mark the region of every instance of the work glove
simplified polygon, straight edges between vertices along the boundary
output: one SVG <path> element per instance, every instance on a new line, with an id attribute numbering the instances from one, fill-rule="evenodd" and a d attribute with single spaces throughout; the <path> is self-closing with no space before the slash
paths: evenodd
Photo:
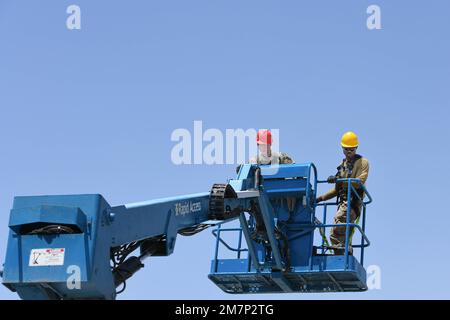
<path id="1" fill-rule="evenodd" d="M 335 176 L 329 176 L 327 180 L 328 183 L 332 184 L 336 183 L 337 177 Z"/>

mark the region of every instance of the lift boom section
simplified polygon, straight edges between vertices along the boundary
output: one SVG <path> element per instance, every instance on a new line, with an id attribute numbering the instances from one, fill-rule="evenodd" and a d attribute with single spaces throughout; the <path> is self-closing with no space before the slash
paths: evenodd
<path id="1" fill-rule="evenodd" d="M 323 224 L 316 217 L 316 192 L 318 182 L 316 168 L 312 163 L 268 166 L 246 164 L 241 166 L 236 178 L 222 184 L 215 184 L 209 192 L 116 206 L 111 206 L 100 194 L 15 197 L 10 215 L 8 244 L 2 277 L 4 285 L 24 299 L 115 299 L 118 291 L 133 274 L 143 267 L 144 258 L 155 256 L 168 256 L 173 252 L 178 235 L 191 236 L 212 226 L 216 242 L 216 249 L 208 278 L 226 293 L 260 293 L 346 291 L 366 291 L 366 273 L 363 267 L 364 248 L 370 244 L 365 234 L 366 205 L 372 201 L 365 189 L 369 201 L 362 200 L 362 227 L 349 221 L 345 224 L 347 239 L 344 256 L 332 255 L 324 237 L 316 239 L 322 244 L 315 245 L 314 232 L 335 226 L 326 224 L 326 209 L 336 203 L 321 204 L 324 208 Z M 360 261 L 348 253 L 353 229 L 361 231 L 361 244 L 351 246 L 361 249 Z M 223 239 L 224 232 L 235 232 L 238 244 L 235 249 Z M 218 251 L 222 246 L 236 254 L 235 258 L 221 258 Z M 349 192 L 356 192 L 355 188 L 364 188 L 360 182 L 354 179 L 349 184 Z M 236 220 L 240 227 L 225 229 L 222 225 Z"/>

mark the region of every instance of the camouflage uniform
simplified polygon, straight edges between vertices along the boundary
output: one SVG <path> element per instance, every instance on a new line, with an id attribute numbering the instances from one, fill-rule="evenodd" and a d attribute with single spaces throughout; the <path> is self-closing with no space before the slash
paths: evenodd
<path id="1" fill-rule="evenodd" d="M 282 153 L 272 152 L 271 157 L 265 157 L 259 154 L 257 156 L 250 159 L 250 163 L 253 164 L 260 164 L 264 165 L 277 164 L 290 164 L 294 163 L 293 159 L 286 153 Z"/>
<path id="2" fill-rule="evenodd" d="M 356 154 L 352 164 L 345 159 L 338 168 L 337 178 L 356 178 L 365 183 L 368 177 L 369 169 L 369 164 L 368 160 Z M 324 202 L 337 196 L 338 196 L 338 209 L 334 219 L 334 224 L 345 224 L 347 221 L 347 207 L 348 203 L 347 198 L 348 182 L 337 183 L 335 187 L 321 197 Z M 346 227 L 335 227 L 331 229 L 330 238 L 332 245 L 341 249 L 335 249 L 335 254 L 343 254 L 345 247 L 345 243 Z M 352 196 L 351 203 L 350 223 L 354 223 L 360 215 L 362 206 L 359 202 L 356 196 Z M 354 183 L 353 185 L 362 200 L 364 196 L 364 193 L 358 184 Z M 349 253 L 352 254 L 351 237 L 349 237 Z M 354 227 L 349 227 L 349 235 L 351 235 Z"/>

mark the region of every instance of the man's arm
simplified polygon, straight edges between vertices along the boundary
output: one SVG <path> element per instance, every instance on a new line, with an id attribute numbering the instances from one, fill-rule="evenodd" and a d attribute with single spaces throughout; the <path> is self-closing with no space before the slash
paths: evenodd
<path id="1" fill-rule="evenodd" d="M 361 160 L 361 166 L 355 176 L 356 179 L 360 179 L 363 185 L 367 181 L 369 172 L 369 163 L 367 159 L 363 158 Z M 359 183 L 354 182 L 352 183 L 355 188 L 359 188 L 361 187 Z"/>
<path id="2" fill-rule="evenodd" d="M 337 196 L 337 192 L 336 188 L 333 188 L 326 193 L 322 195 L 317 198 L 316 202 L 320 202 L 329 200 Z"/>
<path id="3" fill-rule="evenodd" d="M 280 153 L 279 158 L 279 164 L 291 164 L 295 163 L 293 159 L 286 153 Z"/>
<path id="4" fill-rule="evenodd" d="M 367 159 L 363 158 L 362 157 L 361 170 L 357 178 L 361 180 L 363 184 L 367 181 L 368 176 L 369 172 L 369 163 Z"/>

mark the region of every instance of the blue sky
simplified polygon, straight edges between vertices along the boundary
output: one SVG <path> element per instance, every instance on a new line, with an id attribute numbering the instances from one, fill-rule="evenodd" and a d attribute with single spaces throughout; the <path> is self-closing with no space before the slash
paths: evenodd
<path id="1" fill-rule="evenodd" d="M 450 264 L 448 229 L 450 222 L 446 201 L 449 180 L 450 52 L 450 4 L 446 1 L 317 1 L 231 0 L 115 1 L 0 1 L 0 180 L 0 258 L 4 260 L 9 212 L 14 195 L 100 193 L 113 205 L 163 197 L 208 191 L 213 183 L 226 181 L 234 175 L 234 165 L 195 165 L 175 166 L 170 159 L 172 130 L 179 128 L 193 129 L 193 120 L 202 120 L 204 128 L 280 128 L 281 150 L 292 155 L 297 162 L 315 162 L 322 179 L 333 173 L 342 157 L 338 139 L 347 129 L 359 133 L 361 144 L 359 152 L 369 159 L 371 167 L 368 186 L 375 200 L 368 213 L 367 232 L 373 244 L 367 251 L 365 263 L 380 265 L 382 272 L 382 289 L 364 293 L 233 296 L 224 294 L 207 279 L 215 242 L 209 231 L 190 238 L 179 237 L 173 256 L 148 260 L 145 268 L 129 281 L 122 299 L 389 299 L 450 298 L 450 271 L 445 267 Z M 82 29 L 70 31 L 66 27 L 66 8 L 72 4 L 80 5 L 82 13 Z M 368 31 L 366 9 L 372 3 L 381 7 L 382 30 Z M 16 295 L 1 286 L 0 299 L 17 299 Z"/>

